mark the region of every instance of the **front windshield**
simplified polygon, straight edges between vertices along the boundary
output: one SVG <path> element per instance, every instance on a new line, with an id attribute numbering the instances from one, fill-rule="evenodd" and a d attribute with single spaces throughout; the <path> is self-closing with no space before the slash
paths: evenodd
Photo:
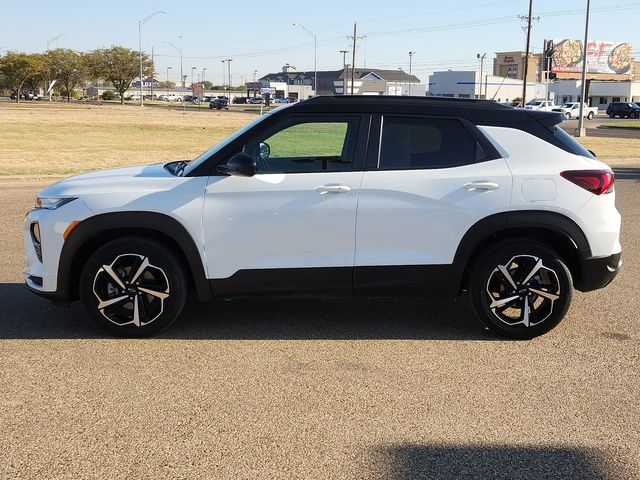
<path id="1" fill-rule="evenodd" d="M 184 170 L 182 176 L 186 176 L 215 153 L 226 146 L 250 129 L 270 116 L 272 113 L 266 113 L 246 125 L 229 136 L 225 138 L 201 154 L 189 163 Z"/>
<path id="2" fill-rule="evenodd" d="M 570 103 L 565 103 L 567 104 L 563 104 L 562 107 L 565 108 L 570 108 L 574 105 Z"/>
<path id="3" fill-rule="evenodd" d="M 541 105 L 542 102 L 538 101 L 531 101 L 526 105 L 536 106 Z"/>

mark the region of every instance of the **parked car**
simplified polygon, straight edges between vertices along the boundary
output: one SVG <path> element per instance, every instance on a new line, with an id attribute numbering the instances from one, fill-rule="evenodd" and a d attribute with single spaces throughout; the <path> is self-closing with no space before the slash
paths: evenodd
<path id="1" fill-rule="evenodd" d="M 558 325 L 569 309 L 574 288 L 584 292 L 606 287 L 620 268 L 620 216 L 615 207 L 613 172 L 559 127 L 563 114 L 508 108 L 492 102 L 434 98 L 319 97 L 266 113 L 191 161 L 180 161 L 87 173 L 62 180 L 42 190 L 24 220 L 25 279 L 28 289 L 58 302 L 81 301 L 89 317 L 115 335 L 137 337 L 153 335 L 171 324 L 181 313 L 191 286 L 202 300 L 258 295 L 455 297 L 466 291 L 478 319 L 495 333 L 520 339 L 538 336 Z"/>
<path id="2" fill-rule="evenodd" d="M 552 111 L 557 112 L 563 113 L 567 119 L 578 118 L 580 115 L 580 102 L 568 102 L 559 107 L 553 108 Z M 597 115 L 598 111 L 598 107 L 590 107 L 584 104 L 583 109 L 583 116 L 591 120 Z"/>
<path id="3" fill-rule="evenodd" d="M 229 108 L 229 103 L 227 97 L 222 97 L 224 98 L 215 98 L 210 102 L 209 107 L 211 109 L 215 109 L 219 110 L 223 109 L 228 110 Z"/>
<path id="4" fill-rule="evenodd" d="M 163 94 L 159 96 L 159 99 L 166 101 L 182 102 L 183 100 L 183 96 L 178 94 L 172 93 L 168 93 L 170 94 Z"/>
<path id="5" fill-rule="evenodd" d="M 249 104 L 262 104 L 264 101 L 263 97 L 259 96 L 255 96 L 257 97 L 250 97 L 248 98 L 246 103 Z"/>
<path id="6" fill-rule="evenodd" d="M 41 98 L 39 94 L 35 92 L 21 92 L 20 98 L 24 100 L 40 100 Z M 15 100 L 17 96 L 17 92 L 13 92 L 10 96 L 10 100 Z"/>
<path id="7" fill-rule="evenodd" d="M 640 118 L 640 106 L 634 103 L 630 102 L 612 102 L 607 106 L 606 113 L 610 118 L 615 118 L 617 115 L 621 118 Z"/>
<path id="8" fill-rule="evenodd" d="M 235 104 L 246 104 L 247 102 L 247 97 L 241 96 L 237 96 L 233 98 L 232 103 Z"/>
<path id="9" fill-rule="evenodd" d="M 552 111 L 556 107 L 552 101 L 548 100 L 532 100 L 526 104 L 524 108 L 528 110 L 535 110 Z"/>
<path id="10" fill-rule="evenodd" d="M 274 101 L 274 103 L 283 104 L 287 104 L 289 103 L 289 99 L 287 98 L 276 98 Z"/>

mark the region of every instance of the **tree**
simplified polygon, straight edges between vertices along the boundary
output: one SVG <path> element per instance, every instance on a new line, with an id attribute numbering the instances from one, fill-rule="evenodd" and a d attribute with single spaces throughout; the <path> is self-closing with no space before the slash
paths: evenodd
<path id="1" fill-rule="evenodd" d="M 159 87 L 159 88 L 166 89 L 175 89 L 176 85 L 175 82 L 171 81 L 162 81 L 158 83 Z"/>
<path id="2" fill-rule="evenodd" d="M 87 68 L 85 55 L 70 49 L 64 49 L 60 48 L 47 52 L 46 56 L 48 73 L 51 79 L 55 79 L 60 85 L 66 94 L 68 103 L 70 101 L 71 93 L 77 84 L 87 79 Z"/>
<path id="3" fill-rule="evenodd" d="M 211 81 L 206 80 L 202 82 L 200 83 L 202 83 L 205 90 L 211 90 L 213 89 L 213 85 Z"/>
<path id="4" fill-rule="evenodd" d="M 18 103 L 24 86 L 28 82 L 33 81 L 44 74 L 45 64 L 42 54 L 28 54 L 20 52 L 8 51 L 0 60 L 0 76 L 2 76 L 4 81 L 9 88 L 16 93 L 16 103 Z"/>
<path id="5" fill-rule="evenodd" d="M 87 55 L 87 61 L 91 74 L 95 78 L 101 78 L 111 82 L 115 89 L 120 95 L 121 104 L 124 104 L 124 92 L 128 89 L 135 78 L 139 77 L 140 73 L 140 58 L 138 52 L 130 49 L 119 46 L 112 46 L 111 48 L 94 50 Z M 143 77 L 151 75 L 153 68 L 153 64 L 148 55 L 142 53 L 143 73 Z"/>

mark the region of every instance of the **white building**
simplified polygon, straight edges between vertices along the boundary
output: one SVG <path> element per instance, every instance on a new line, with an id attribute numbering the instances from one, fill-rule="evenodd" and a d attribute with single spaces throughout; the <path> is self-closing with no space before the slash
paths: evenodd
<path id="1" fill-rule="evenodd" d="M 640 102 L 640 81 L 624 80 L 592 80 L 589 82 L 588 99 L 588 104 L 603 110 L 607 108 L 608 104 L 612 102 Z M 581 80 L 567 79 L 559 79 L 549 86 L 549 91 L 555 93 L 556 103 L 560 103 L 576 101 L 580 101 L 581 89 Z"/>
<path id="2" fill-rule="evenodd" d="M 485 99 L 490 99 L 500 102 L 509 102 L 522 97 L 523 81 L 516 79 L 491 75 L 484 75 L 481 82 L 479 73 L 475 71 L 455 71 L 449 70 L 432 73 L 429 78 L 429 84 L 428 88 L 429 96 L 456 98 Z M 545 98 L 545 87 L 543 83 L 528 81 L 527 86 L 527 101 L 537 98 Z"/>

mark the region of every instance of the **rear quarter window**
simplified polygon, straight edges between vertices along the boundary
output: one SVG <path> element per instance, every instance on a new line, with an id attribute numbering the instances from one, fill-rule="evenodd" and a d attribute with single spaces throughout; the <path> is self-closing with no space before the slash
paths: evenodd
<path id="1" fill-rule="evenodd" d="M 572 137 L 559 126 L 553 126 L 553 133 L 554 137 L 562 143 L 570 153 L 571 153 L 593 159 L 597 158 L 592 154 L 592 153 L 581 145 Z"/>

